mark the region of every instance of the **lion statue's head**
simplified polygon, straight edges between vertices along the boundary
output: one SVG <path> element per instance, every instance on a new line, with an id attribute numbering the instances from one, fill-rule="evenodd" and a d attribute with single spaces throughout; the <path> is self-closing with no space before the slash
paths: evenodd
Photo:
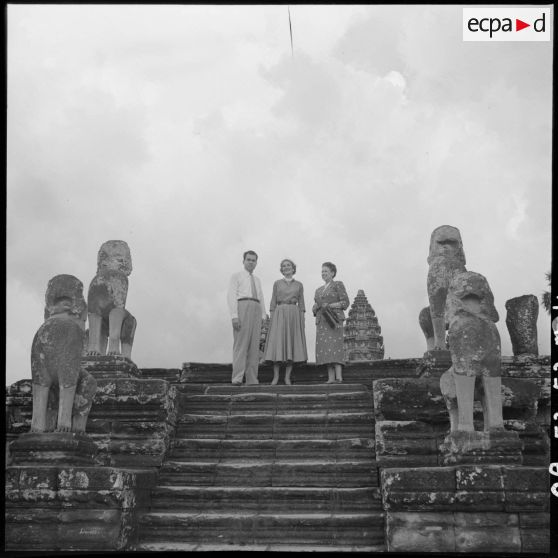
<path id="1" fill-rule="evenodd" d="M 119 240 L 110 240 L 103 243 L 98 253 L 98 272 L 107 270 L 114 271 L 119 271 L 128 276 L 132 273 L 132 262 L 130 250 L 128 245 L 125 241 Z"/>
<path id="2" fill-rule="evenodd" d="M 426 261 L 430 264 L 436 261 L 443 261 L 456 266 L 465 266 L 466 262 L 460 231 L 455 227 L 446 225 L 435 228 L 431 235 L 428 260 Z"/>
<path id="3" fill-rule="evenodd" d="M 83 294 L 83 285 L 81 281 L 74 276 L 65 274 L 54 276 L 48 283 L 45 298 L 45 309 L 44 314 L 45 320 L 57 314 L 61 314 L 65 313 L 83 320 L 85 319 L 87 306 Z"/>

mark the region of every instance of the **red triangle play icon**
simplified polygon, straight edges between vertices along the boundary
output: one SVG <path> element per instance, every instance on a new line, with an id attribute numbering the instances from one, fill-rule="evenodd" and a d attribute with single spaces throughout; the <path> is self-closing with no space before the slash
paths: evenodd
<path id="1" fill-rule="evenodd" d="M 530 24 L 526 23 L 521 20 L 516 18 L 516 31 L 519 31 L 525 28 L 530 26 Z"/>

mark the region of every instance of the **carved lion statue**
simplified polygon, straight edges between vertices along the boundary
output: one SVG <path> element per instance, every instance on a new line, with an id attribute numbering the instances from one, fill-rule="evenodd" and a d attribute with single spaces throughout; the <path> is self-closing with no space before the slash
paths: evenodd
<path id="1" fill-rule="evenodd" d="M 429 342 L 427 337 L 428 349 L 441 350 L 445 349 L 445 337 L 446 325 L 445 310 L 446 300 L 449 284 L 455 275 L 466 270 L 465 266 L 466 262 L 459 230 L 452 226 L 444 225 L 437 228 L 432 232 L 428 259 L 429 269 L 427 279 L 427 289 L 429 301 L 429 306 L 433 332 L 433 342 Z M 424 323 L 424 314 L 421 319 Z"/>
<path id="2" fill-rule="evenodd" d="M 31 363 L 33 390 L 33 410 L 31 426 L 31 432 L 57 431 L 62 432 L 84 432 L 87 419 L 96 391 L 96 379 L 80 367 L 84 341 L 84 334 L 87 309 L 83 295 L 83 284 L 73 275 L 57 275 L 49 281 L 45 298 L 45 320 L 33 339 L 31 353 Z"/>
<path id="3" fill-rule="evenodd" d="M 103 244 L 98 253 L 98 262 L 97 273 L 91 282 L 88 293 L 88 312 L 89 326 L 88 355 L 122 355 L 131 359 L 131 353 L 136 325 L 136 320 L 125 307 L 128 289 L 128 277 L 132 271 L 132 263 L 130 251 L 126 242 L 119 240 L 110 240 Z"/>
<path id="4" fill-rule="evenodd" d="M 495 324 L 499 319 L 498 313 L 494 305 L 494 298 L 486 278 L 480 274 L 467 271 L 456 275 L 450 284 L 447 303 L 447 316 L 449 320 L 448 342 L 452 360 L 452 367 L 441 376 L 440 385 L 450 416 L 451 430 L 474 431 L 473 411 L 476 377 L 482 378 L 482 389 L 476 392 L 482 403 L 485 431 L 503 428 L 501 385 L 501 352 L 500 337 Z"/>

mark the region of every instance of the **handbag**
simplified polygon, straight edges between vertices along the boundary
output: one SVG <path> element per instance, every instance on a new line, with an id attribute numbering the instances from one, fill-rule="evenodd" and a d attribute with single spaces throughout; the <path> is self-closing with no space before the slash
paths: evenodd
<path id="1" fill-rule="evenodd" d="M 322 308 L 322 313 L 325 319 L 329 326 L 333 329 L 339 324 L 339 319 L 335 312 L 329 307 L 325 308 Z"/>

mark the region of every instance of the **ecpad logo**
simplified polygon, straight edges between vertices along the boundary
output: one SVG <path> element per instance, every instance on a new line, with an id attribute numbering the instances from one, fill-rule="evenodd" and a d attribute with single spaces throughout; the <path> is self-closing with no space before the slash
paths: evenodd
<path id="1" fill-rule="evenodd" d="M 475 18 L 471 18 L 468 22 L 468 28 L 470 32 L 488 31 L 491 39 L 493 34 L 498 31 L 506 32 L 513 31 L 512 19 L 508 18 L 501 20 L 498 18 L 484 18 L 479 20 Z M 536 32 L 545 32 L 545 13 L 543 13 L 541 18 L 535 20 L 533 27 Z M 531 25 L 517 18 L 515 20 L 515 31 L 519 31 L 530 26 Z"/>
<path id="2" fill-rule="evenodd" d="M 550 27 L 552 19 L 550 8 L 463 8 L 463 41 L 550 41 Z"/>

